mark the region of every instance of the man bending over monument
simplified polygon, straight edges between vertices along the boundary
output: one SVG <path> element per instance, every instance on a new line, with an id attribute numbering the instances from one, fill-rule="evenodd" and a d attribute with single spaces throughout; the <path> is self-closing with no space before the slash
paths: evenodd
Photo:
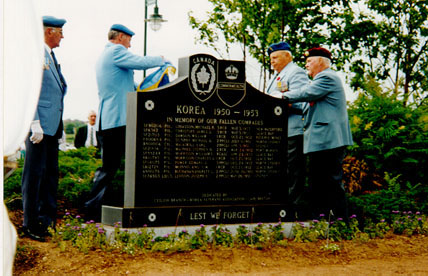
<path id="1" fill-rule="evenodd" d="M 139 56 L 132 53 L 127 49 L 131 47 L 131 40 L 134 33 L 126 27 L 120 24 L 113 24 L 107 36 L 109 41 L 97 62 L 96 67 L 96 75 L 98 88 L 99 102 L 99 108 L 96 127 L 101 137 L 102 167 L 97 169 L 95 174 L 94 181 L 89 200 L 85 203 L 86 215 L 92 219 L 99 220 L 101 213 L 101 205 L 106 203 L 108 199 L 111 182 L 120 165 L 125 153 L 125 146 L 127 93 L 135 90 L 135 86 L 133 76 L 133 70 L 144 70 L 164 65 L 167 61 L 161 56 Z"/>
<path id="2" fill-rule="evenodd" d="M 343 172 L 342 167 L 346 146 L 353 144 L 347 111 L 345 92 L 341 80 L 335 71 L 330 69 L 331 59 L 331 54 L 326 48 L 312 48 L 306 52 L 306 68 L 309 75 L 314 79 L 311 83 L 300 88 L 291 90 L 283 94 L 283 99 L 288 98 L 289 102 L 309 102 L 310 107 L 305 116 L 304 141 L 304 152 L 309 158 L 309 177 L 311 201 L 313 208 L 313 216 L 317 216 L 322 213 L 327 214 L 331 209 L 336 218 L 340 217 L 347 220 L 348 214 L 345 191 L 342 181 Z"/>

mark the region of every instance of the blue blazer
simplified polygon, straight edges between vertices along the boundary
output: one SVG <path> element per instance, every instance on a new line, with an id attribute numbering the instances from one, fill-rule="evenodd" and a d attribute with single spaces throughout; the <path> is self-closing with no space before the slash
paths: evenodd
<path id="1" fill-rule="evenodd" d="M 60 69 L 57 70 L 49 52 L 45 48 L 45 54 L 43 68 L 42 84 L 34 120 L 39 120 L 44 133 L 51 136 L 55 135 L 62 119 L 64 105 L 63 101 L 67 90 L 67 86 Z"/>
<path id="2" fill-rule="evenodd" d="M 127 125 L 126 124 L 126 115 L 127 93 L 135 91 L 134 76 L 133 70 L 143 70 L 164 65 L 163 57 L 144 57 L 132 54 L 127 48 L 120 44 L 108 42 L 105 48 L 97 62 L 96 67 L 96 77 L 98 86 L 99 106 L 96 128 L 100 131 L 100 119 L 101 121 L 101 129 L 103 130 Z"/>
<path id="3" fill-rule="evenodd" d="M 336 148 L 353 144 L 347 110 L 345 92 L 341 81 L 336 72 L 328 68 L 317 74 L 311 83 L 299 89 L 287 92 L 286 95 L 290 102 L 300 102 L 298 101 L 310 102 L 310 106 L 305 116 L 304 143 L 304 153 L 308 153 Z"/>
<path id="4" fill-rule="evenodd" d="M 295 90 L 309 83 L 309 79 L 305 71 L 294 63 L 291 62 L 285 66 L 281 72 L 273 77 L 268 83 L 267 89 L 267 93 L 273 96 L 277 96 L 282 95 L 277 92 L 281 90 L 278 86 L 278 82 L 281 82 L 281 84 L 286 84 L 288 90 Z M 288 137 L 292 137 L 298 135 L 303 135 L 303 130 L 304 124 L 303 117 L 303 113 L 308 104 L 303 102 L 293 103 L 291 109 L 289 113 L 288 122 Z"/>

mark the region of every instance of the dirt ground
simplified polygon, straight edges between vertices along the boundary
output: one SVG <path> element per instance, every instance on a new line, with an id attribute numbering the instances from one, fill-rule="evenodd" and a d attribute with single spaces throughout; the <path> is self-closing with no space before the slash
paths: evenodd
<path id="1" fill-rule="evenodd" d="M 337 243 L 341 248 L 339 252 L 333 253 L 322 250 L 321 246 L 326 245 L 326 240 L 314 243 L 298 243 L 290 241 L 286 248 L 278 247 L 261 250 L 253 249 L 246 247 L 229 249 L 220 247 L 209 249 L 205 251 L 197 250 L 186 253 L 176 253 L 167 255 L 163 253 L 148 253 L 136 255 L 131 255 L 112 252 L 94 251 L 86 255 L 74 248 L 68 247 L 64 253 L 53 243 L 49 241 L 42 243 L 23 237 L 19 237 L 20 248 L 25 248 L 25 254 L 18 254 L 14 264 L 14 275 L 315 275 L 319 276 L 344 275 L 428 275 L 428 236 L 416 236 L 410 237 L 391 235 L 383 239 L 377 239 L 366 242 L 348 241 Z M 10 216 L 14 223 L 19 225 L 19 214 L 14 213 Z"/>

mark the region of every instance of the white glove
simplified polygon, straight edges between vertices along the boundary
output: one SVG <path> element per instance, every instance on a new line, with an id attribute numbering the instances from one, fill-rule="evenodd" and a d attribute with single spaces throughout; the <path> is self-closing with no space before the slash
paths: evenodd
<path id="1" fill-rule="evenodd" d="M 65 131 L 63 131 L 62 136 L 59 140 L 58 138 L 58 144 L 62 144 L 66 142 L 66 135 Z"/>
<path id="2" fill-rule="evenodd" d="M 43 131 L 41 127 L 39 119 L 34 121 L 32 121 L 30 129 L 31 129 L 32 134 L 29 140 L 33 142 L 33 144 L 37 144 L 41 142 L 43 139 Z"/>

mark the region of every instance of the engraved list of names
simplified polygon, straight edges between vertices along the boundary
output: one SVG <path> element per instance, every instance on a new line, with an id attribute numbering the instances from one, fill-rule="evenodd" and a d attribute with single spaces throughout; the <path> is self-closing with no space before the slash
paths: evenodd
<path id="1" fill-rule="evenodd" d="M 259 109 L 235 109 L 212 107 L 208 106 L 176 105 L 174 116 L 168 116 L 157 122 L 146 122 L 141 125 L 141 136 L 138 142 L 142 145 L 140 153 L 142 160 L 142 178 L 175 179 L 187 178 L 194 179 L 238 179 L 267 178 L 272 175 L 278 175 L 281 169 L 280 150 L 284 131 L 282 127 L 266 125 L 263 118 L 263 111 Z"/>

